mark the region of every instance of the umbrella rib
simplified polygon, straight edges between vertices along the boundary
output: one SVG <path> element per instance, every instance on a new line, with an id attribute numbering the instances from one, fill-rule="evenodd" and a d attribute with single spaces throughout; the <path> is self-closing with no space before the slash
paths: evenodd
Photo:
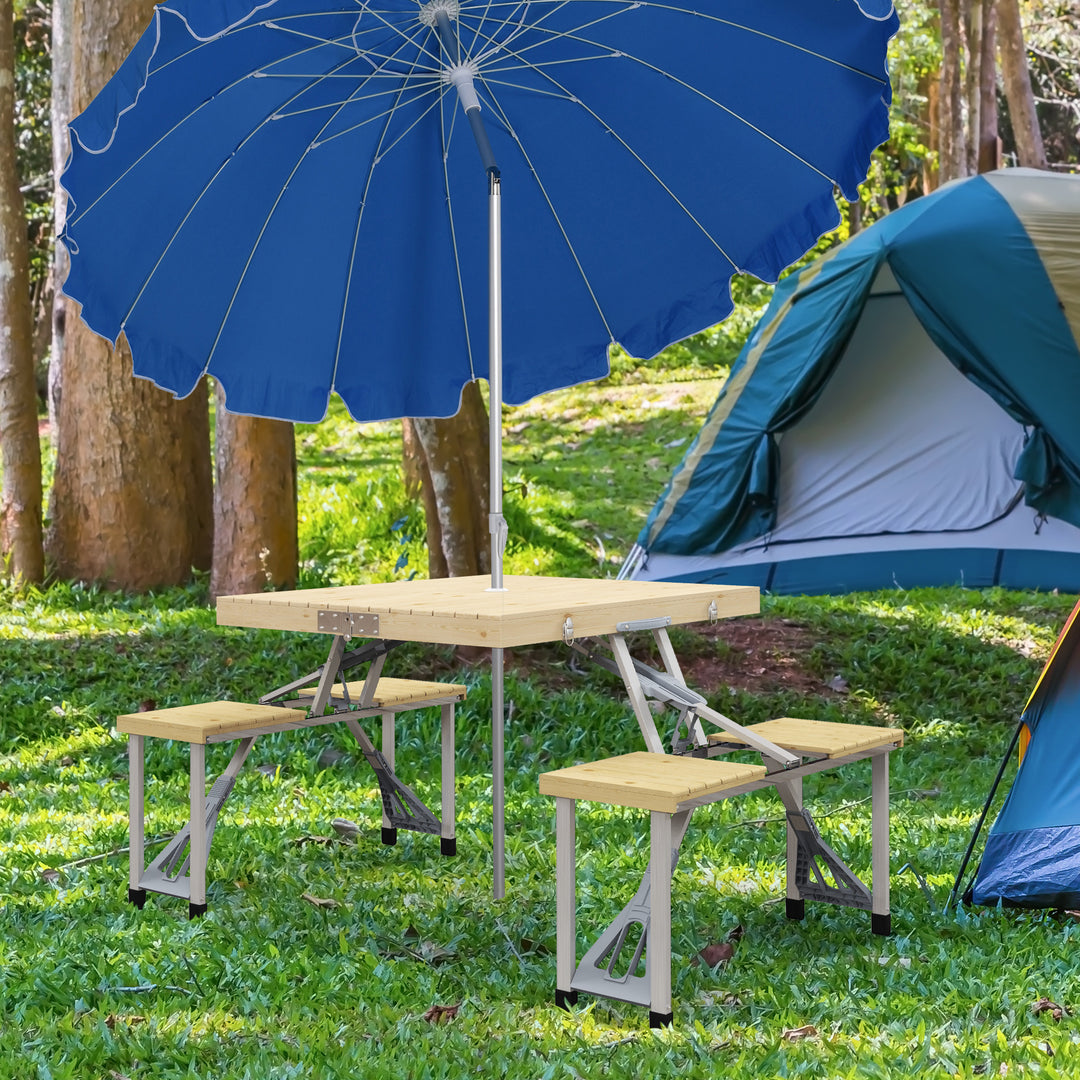
<path id="1" fill-rule="evenodd" d="M 232 155 L 222 163 L 196 198 L 170 238 L 144 282 L 121 323 L 121 328 L 125 325 L 171 247 L 203 197 L 238 151 L 276 116 L 276 112 L 269 115 L 241 141 Z M 252 260 L 273 215 L 292 178 L 314 146 L 313 141 L 298 159 L 289 177 L 281 189 L 257 237 L 236 285 L 203 368 L 203 375 L 207 372 Z M 331 124 L 348 102 L 344 102 L 320 129 L 320 134 Z M 295 101 L 310 89 L 309 85 L 290 99 Z M 362 90 L 370 76 L 366 76 L 356 92 Z M 352 62 L 352 57 L 342 62 L 341 67 Z"/>
<path id="2" fill-rule="evenodd" d="M 721 244 L 657 173 L 610 124 L 606 123 L 597 113 L 546 72 L 535 68 L 527 61 L 523 61 L 523 67 L 533 70 L 563 93 L 566 100 L 581 107 L 632 156 L 668 195 L 728 262 L 736 272 L 742 272 L 740 267 Z M 500 106 L 499 111 L 512 135 L 524 155 L 524 148 Z M 484 86 L 490 90 L 482 72 L 480 76 Z M 535 171 L 530 160 L 530 167 Z"/>
<path id="3" fill-rule="evenodd" d="M 238 144 L 233 152 L 219 166 L 196 197 L 164 247 L 131 303 L 121 322 L 121 329 L 125 325 L 175 241 L 207 192 L 239 151 L 277 115 L 276 111 L 266 117 Z M 208 101 L 204 103 L 177 124 L 125 170 L 99 198 L 79 216 L 79 220 L 110 190 L 156 147 L 174 131 L 198 112 Z M 295 101 L 310 88 L 306 87 L 289 100 Z M 352 61 L 343 61 L 342 66 Z"/>
<path id="4" fill-rule="evenodd" d="M 549 36 L 545 40 L 536 42 L 514 53 L 519 56 L 528 51 L 545 46 L 561 38 L 568 38 L 604 48 L 603 43 L 576 38 L 581 31 L 622 14 L 627 14 L 640 7 L 667 11 L 725 25 L 737 30 L 769 40 L 871 80 L 883 86 L 887 85 L 887 79 L 782 37 L 733 20 L 723 18 L 697 10 L 669 4 L 656 3 L 651 0 L 593 0 L 594 3 L 605 2 L 621 5 L 618 10 L 565 31 L 551 30 L 541 25 L 544 17 L 530 24 L 527 28 Z M 567 4 L 570 0 L 558 0 L 550 14 L 555 13 Z M 462 18 L 475 18 L 466 11 L 462 11 Z M 550 2 L 552 0 L 529 0 L 533 3 Z"/>
<path id="5" fill-rule="evenodd" d="M 502 119 L 506 129 L 518 147 L 534 178 L 574 261 L 611 342 L 615 341 L 612 330 L 575 247 L 559 215 L 535 166 L 509 120 L 505 111 L 481 74 L 480 78 L 496 110 Z"/>
<path id="6" fill-rule="evenodd" d="M 124 170 L 116 178 L 95 200 L 77 214 L 67 219 L 74 226 L 138 165 L 176 131 L 189 121 L 216 98 L 240 85 L 249 78 L 258 77 L 259 68 L 251 72 L 246 72 L 240 77 L 222 88 L 214 95 L 201 102 L 193 109 L 179 120 L 156 140 Z M 73 129 L 73 135 L 82 147 L 92 155 L 104 152 L 86 147 L 80 138 L 77 131 Z M 294 59 L 314 50 L 314 46 L 309 49 L 303 49 L 284 59 Z M 356 57 L 351 57 L 339 64 L 335 71 L 347 66 Z M 307 87 L 289 101 L 294 101 L 306 91 Z M 164 66 L 155 70 L 154 74 L 164 69 Z M 273 114 L 263 122 L 273 118 Z M 279 57 L 274 63 L 281 62 Z"/>
<path id="7" fill-rule="evenodd" d="M 396 106 L 392 106 L 385 116 L 385 123 L 377 145 L 369 163 L 359 207 L 342 303 L 338 334 L 330 383 L 330 392 L 334 391 L 340 362 L 341 350 L 344 339 L 345 323 L 359 242 L 360 231 L 375 168 L 384 155 L 382 148 L 394 114 Z M 404 93 L 405 86 L 401 86 L 398 93 L 399 100 Z M 417 58 L 413 58 L 413 66 L 415 70 Z"/>
<path id="8" fill-rule="evenodd" d="M 440 134 L 443 152 L 443 170 L 449 228 L 462 313 L 462 320 L 468 361 L 471 378 L 475 381 L 476 375 L 464 286 L 453 208 L 448 166 L 449 147 L 453 134 L 457 111 L 452 108 L 450 131 L 447 135 L 445 109 L 440 107 Z M 440 105 L 445 104 L 447 87 L 440 96 Z M 456 103 L 456 91 L 453 102 Z"/>
<path id="9" fill-rule="evenodd" d="M 294 55 L 302 55 L 304 51 L 313 51 L 323 45 L 338 45 L 355 53 L 359 56 L 365 55 L 354 45 L 344 44 L 348 41 L 355 41 L 357 34 L 355 27 L 348 36 L 336 38 L 304 33 L 282 24 L 293 19 L 310 19 L 321 15 L 341 17 L 342 12 L 312 12 L 235 26 L 225 31 L 206 38 L 196 36 L 184 16 L 179 16 L 185 24 L 197 43 L 190 48 L 167 61 L 146 74 L 157 74 L 174 64 L 223 39 L 233 37 L 242 32 L 259 29 L 276 29 L 295 36 L 312 40 L 318 43 Z M 375 33 L 377 28 L 373 28 L 359 32 L 363 34 Z M 277 58 L 273 63 L 278 63 L 291 57 Z M 179 14 L 168 8 L 162 8 L 172 14 Z"/>
<path id="10" fill-rule="evenodd" d="M 376 116 L 341 130 L 315 144 L 312 148 L 325 145 L 336 139 L 347 135 L 367 125 L 377 119 L 392 116 L 400 105 L 392 105 L 387 111 Z M 439 104 L 436 97 L 432 102 L 387 148 L 387 152 L 392 149 Z M 424 96 L 435 93 L 440 84 L 435 84 L 409 100 L 410 104 L 420 100 Z M 348 100 L 342 103 L 343 106 L 352 103 Z M 386 156 L 384 151 L 379 157 Z"/>

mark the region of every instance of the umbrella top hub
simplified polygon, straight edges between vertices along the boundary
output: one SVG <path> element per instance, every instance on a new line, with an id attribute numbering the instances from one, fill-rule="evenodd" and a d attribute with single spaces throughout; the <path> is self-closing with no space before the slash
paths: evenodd
<path id="1" fill-rule="evenodd" d="M 435 27 L 439 13 L 445 14 L 449 18 L 457 19 L 461 9 L 460 0 L 429 0 L 419 8 L 419 16 L 420 22 L 429 27 Z"/>

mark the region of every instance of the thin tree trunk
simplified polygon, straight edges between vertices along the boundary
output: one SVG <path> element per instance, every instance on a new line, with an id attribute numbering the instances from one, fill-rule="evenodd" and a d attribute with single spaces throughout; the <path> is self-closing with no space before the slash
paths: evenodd
<path id="1" fill-rule="evenodd" d="M 0 327 L 4 328 L 0 338 L 0 469 L 3 473 L 0 497 L 0 573 L 28 583 L 40 582 L 44 575 L 42 524 L 42 487 L 29 274 L 28 237 L 16 157 L 14 122 L 14 53 L 12 0 L 0 0 L 0 253 Z"/>
<path id="2" fill-rule="evenodd" d="M 1000 167 L 1000 141 L 998 131 L 997 86 L 996 12 L 993 0 L 981 0 L 983 16 L 982 28 L 980 72 L 980 98 L 978 138 L 977 172 L 984 173 Z"/>
<path id="3" fill-rule="evenodd" d="M 978 170 L 981 128 L 982 88 L 981 70 L 983 59 L 984 12 L 982 0 L 965 0 L 963 7 L 963 17 L 965 49 L 964 91 L 966 110 L 965 152 L 965 173 L 973 176 Z"/>
<path id="4" fill-rule="evenodd" d="M 429 573 L 431 577 L 472 575 L 490 572 L 488 445 L 488 419 L 478 384 L 469 382 L 464 389 L 461 407 L 456 417 L 445 419 L 418 419 L 413 421 L 414 430 L 424 456 L 423 492 L 428 527 Z"/>
<path id="5" fill-rule="evenodd" d="M 966 175 L 966 155 L 964 135 L 961 58 L 963 50 L 959 0 L 939 0 L 942 49 L 941 90 L 939 101 L 939 128 L 940 150 L 939 179 L 941 183 Z"/>
<path id="6" fill-rule="evenodd" d="M 130 355 L 124 341 L 115 349 L 87 329 L 69 300 L 63 315 L 63 352 L 53 360 L 62 364 L 56 430 L 57 460 L 46 549 L 60 577 L 102 581 L 114 587 L 138 590 L 187 581 L 192 569 L 210 568 L 212 543 L 212 490 L 207 397 L 203 387 L 181 402 L 143 380 L 133 379 Z M 68 28 L 71 46 L 69 112 L 80 112 L 107 80 L 150 20 L 153 5 L 147 0 L 73 0 Z"/>
<path id="7" fill-rule="evenodd" d="M 997 0 L 997 31 L 1004 87 L 1020 165 L 1044 170 L 1048 167 L 1044 145 L 1039 125 L 1031 83 L 1018 0 Z"/>
<path id="8" fill-rule="evenodd" d="M 66 127 L 68 120 L 75 114 L 71 106 L 71 90 L 73 53 L 71 27 L 75 0 L 52 0 L 51 76 L 51 118 L 54 184 L 53 206 L 54 218 L 54 237 L 60 236 L 66 220 L 67 198 L 60 184 L 60 177 L 68 155 L 69 141 Z M 53 248 L 52 336 L 47 383 L 47 397 L 50 437 L 54 449 L 58 438 L 64 332 L 67 312 L 67 302 L 57 285 L 65 280 L 68 268 L 68 253 L 64 244 L 56 242 Z"/>
<path id="9" fill-rule="evenodd" d="M 221 389 L 217 386 L 215 417 L 214 547 L 210 589 L 212 599 L 224 594 L 257 592 L 268 588 L 295 588 L 298 562 L 296 465 L 294 427 L 288 422 L 235 415 L 226 410 Z"/>

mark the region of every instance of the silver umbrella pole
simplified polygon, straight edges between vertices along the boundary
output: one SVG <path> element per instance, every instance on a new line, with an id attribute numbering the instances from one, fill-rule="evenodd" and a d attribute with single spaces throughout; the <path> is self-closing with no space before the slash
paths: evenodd
<path id="1" fill-rule="evenodd" d="M 503 396 L 502 379 L 501 185 L 500 174 L 481 115 L 480 105 L 474 84 L 475 69 L 470 65 L 461 63 L 459 38 L 453 29 L 446 8 L 435 7 L 434 22 L 448 62 L 444 75 L 455 88 L 476 142 L 489 182 L 489 455 L 490 460 L 489 525 L 491 548 L 491 591 L 504 591 L 503 562 L 508 530 L 503 513 L 502 443 L 501 414 Z M 493 893 L 496 900 L 505 896 L 504 702 L 504 654 L 502 648 L 492 648 Z"/>

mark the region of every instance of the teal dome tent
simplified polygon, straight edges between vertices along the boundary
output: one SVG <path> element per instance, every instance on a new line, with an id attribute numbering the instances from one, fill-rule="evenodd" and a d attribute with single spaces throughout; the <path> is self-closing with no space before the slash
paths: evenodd
<path id="1" fill-rule="evenodd" d="M 881 587 L 953 584 L 1080 589 L 1080 215 L 1080 177 L 1012 168 L 959 181 L 904 206 L 780 283 L 695 440 L 651 512 L 623 573 L 641 578 L 753 584 L 780 593 L 829 593 Z"/>

